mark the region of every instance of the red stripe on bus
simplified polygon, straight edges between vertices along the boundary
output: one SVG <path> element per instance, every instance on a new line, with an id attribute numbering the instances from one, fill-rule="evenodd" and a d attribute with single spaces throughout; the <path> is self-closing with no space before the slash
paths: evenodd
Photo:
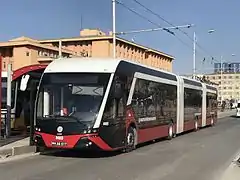
<path id="1" fill-rule="evenodd" d="M 50 134 L 37 132 L 36 134 L 42 135 L 41 136 L 44 142 L 47 147 L 55 147 L 52 144 L 52 142 L 65 142 L 68 144 L 65 146 L 60 147 L 62 148 L 73 148 L 79 140 L 79 139 L 83 137 L 83 135 L 74 135 L 62 136 L 63 138 L 62 140 L 56 139 L 57 135 L 52 135 Z"/>
<path id="2" fill-rule="evenodd" d="M 139 129 L 138 132 L 138 143 L 141 143 L 156 139 L 168 136 L 168 133 L 169 125 L 166 125 L 162 126 L 158 126 L 150 128 L 143 129 Z"/>
<path id="3" fill-rule="evenodd" d="M 189 120 L 191 121 L 184 122 L 184 131 L 186 131 L 193 130 L 195 127 L 195 120 Z"/>
<path id="4" fill-rule="evenodd" d="M 99 148 L 106 151 L 110 151 L 115 150 L 109 146 L 106 142 L 102 140 L 99 136 L 95 136 L 94 138 L 94 136 L 91 136 L 87 138 L 99 147 Z"/>

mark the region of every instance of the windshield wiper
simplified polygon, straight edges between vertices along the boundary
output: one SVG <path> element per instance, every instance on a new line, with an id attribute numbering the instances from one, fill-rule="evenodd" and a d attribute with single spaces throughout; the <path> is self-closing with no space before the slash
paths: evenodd
<path id="1" fill-rule="evenodd" d="M 79 118 L 72 116 L 59 116 L 56 118 L 62 119 L 60 118 L 65 119 L 69 119 L 69 118 L 73 119 L 78 122 L 78 123 L 83 125 L 86 126 L 86 124 L 82 122 L 81 121 Z"/>
<path id="2" fill-rule="evenodd" d="M 56 120 L 68 120 L 69 118 L 74 120 L 78 122 L 78 123 L 83 125 L 86 126 L 86 124 L 80 121 L 80 119 L 76 117 L 72 116 L 64 116 L 53 114 L 49 114 L 51 115 L 46 115 L 42 118 L 56 118 Z"/>

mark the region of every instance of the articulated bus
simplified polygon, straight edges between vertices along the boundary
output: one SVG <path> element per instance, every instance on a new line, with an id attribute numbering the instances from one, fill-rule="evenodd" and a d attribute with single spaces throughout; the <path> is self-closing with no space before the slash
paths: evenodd
<path id="1" fill-rule="evenodd" d="M 69 58 L 54 61 L 49 64 L 42 75 L 38 89 L 34 115 L 35 128 L 34 140 L 38 148 L 82 149 L 112 151 L 121 149 L 128 152 L 133 150 L 139 144 L 161 138 L 170 139 L 184 132 L 197 130 L 202 127 L 214 125 L 217 121 L 217 91 L 215 87 L 196 80 L 183 77 L 126 60 L 93 58 Z"/>

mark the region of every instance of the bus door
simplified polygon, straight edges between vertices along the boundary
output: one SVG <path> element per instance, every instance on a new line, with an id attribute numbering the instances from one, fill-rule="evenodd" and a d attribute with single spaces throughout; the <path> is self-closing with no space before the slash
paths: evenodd
<path id="1" fill-rule="evenodd" d="M 15 127 L 18 128 L 22 129 L 22 127 L 24 131 L 29 132 L 31 126 L 31 122 L 32 118 L 31 119 L 32 114 L 34 111 L 33 107 L 34 107 L 35 100 L 37 92 L 37 87 L 40 80 L 40 78 L 43 72 L 43 69 L 42 71 L 38 71 L 30 72 L 27 74 L 23 75 L 19 81 L 18 89 L 17 93 L 16 108 L 16 118 Z"/>

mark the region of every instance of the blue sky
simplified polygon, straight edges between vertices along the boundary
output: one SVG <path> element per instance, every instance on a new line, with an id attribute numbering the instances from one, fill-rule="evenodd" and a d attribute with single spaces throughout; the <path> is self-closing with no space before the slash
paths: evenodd
<path id="1" fill-rule="evenodd" d="M 27 0 L 18 1 L 10 0 L 1 2 L 1 12 L 0 21 L 1 19 L 0 41 L 4 41 L 21 36 L 26 36 L 38 39 L 45 38 L 71 37 L 79 35 L 79 31 L 81 27 L 81 15 L 83 20 L 82 23 L 83 28 L 99 28 L 105 31 L 110 31 L 112 27 L 111 10 L 111 0 L 43 0 L 39 1 Z M 197 64 L 197 71 L 200 72 L 212 71 L 212 67 L 210 55 L 219 60 L 221 55 L 223 56 L 225 61 L 233 61 L 237 62 L 240 55 L 239 51 L 240 43 L 240 25 L 238 19 L 240 16 L 240 1 L 234 0 L 175 0 L 137 0 L 156 12 L 174 25 L 195 24 L 195 27 L 188 29 L 182 29 L 192 37 L 194 31 L 196 31 L 198 43 L 205 49 L 203 51 L 197 47 L 197 52 L 196 56 Z M 176 31 L 177 38 L 163 31 L 137 34 L 133 34 L 121 37 L 129 39 L 134 38 L 135 42 L 154 48 L 172 55 L 175 57 L 174 65 L 173 71 L 178 74 L 192 73 L 192 69 L 193 49 L 192 51 L 193 42 L 187 37 L 180 32 Z M 153 25 L 125 9 L 121 5 L 116 5 L 117 15 L 117 31 L 122 31 L 151 28 L 157 28 Z M 121 0 L 121 2 L 139 12 L 144 16 L 164 27 L 169 25 L 147 12 L 132 0 Z M 209 29 L 215 29 L 215 33 L 209 34 L 207 33 Z M 205 64 L 201 63 L 204 57 L 206 57 Z M 237 55 L 232 58 L 231 54 Z M 184 43 L 180 42 L 179 37 Z"/>

